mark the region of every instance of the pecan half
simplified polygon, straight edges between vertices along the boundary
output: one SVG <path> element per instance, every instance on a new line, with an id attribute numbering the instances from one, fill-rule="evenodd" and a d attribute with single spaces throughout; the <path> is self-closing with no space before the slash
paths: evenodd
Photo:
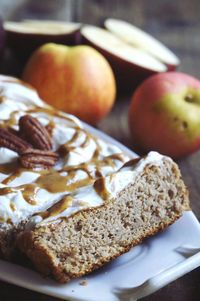
<path id="1" fill-rule="evenodd" d="M 30 145 L 25 141 L 12 133 L 8 130 L 3 128 L 0 128 L 0 147 L 4 147 L 14 151 L 20 154 L 28 148 L 30 148 Z"/>
<path id="2" fill-rule="evenodd" d="M 23 167 L 30 169 L 34 169 L 38 168 L 47 169 L 53 167 L 57 160 L 58 160 L 58 156 L 55 152 L 49 151 L 45 151 L 43 150 L 33 149 L 30 148 L 21 153 L 19 160 Z"/>
<path id="3" fill-rule="evenodd" d="M 46 128 L 35 118 L 29 115 L 25 115 L 20 118 L 19 123 L 20 135 L 27 141 L 32 144 L 35 148 L 43 150 L 51 150 L 52 148 L 52 143 L 51 138 Z"/>

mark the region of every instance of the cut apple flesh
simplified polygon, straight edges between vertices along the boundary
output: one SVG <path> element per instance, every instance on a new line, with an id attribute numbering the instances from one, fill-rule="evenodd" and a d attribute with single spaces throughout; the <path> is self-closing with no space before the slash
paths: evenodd
<path id="1" fill-rule="evenodd" d="M 163 72 L 167 70 L 167 67 L 161 62 L 147 53 L 139 49 L 133 47 L 129 45 L 108 31 L 104 29 L 97 27 L 88 25 L 83 27 L 81 31 L 82 36 L 87 40 L 98 47 L 121 59 L 133 64 L 140 66 L 148 70 L 159 72 Z"/>
<path id="2" fill-rule="evenodd" d="M 27 34 L 41 34 L 47 35 L 45 34 L 52 35 L 56 35 L 69 34 L 74 32 L 80 28 L 80 24 L 78 23 L 56 22 L 58 21 L 44 21 L 28 20 L 24 20 L 26 21 L 18 22 L 4 22 L 4 29 L 7 31 L 17 32 Z"/>
<path id="3" fill-rule="evenodd" d="M 162 62 L 168 65 L 177 66 L 180 62 L 177 56 L 160 42 L 147 33 L 127 22 L 121 20 L 113 19 L 107 19 L 104 24 L 107 29 L 125 42 L 135 47 L 148 53 Z"/>
<path id="4" fill-rule="evenodd" d="M 6 39 L 7 45 L 13 52 L 18 60 L 23 64 L 24 64 L 33 52 L 37 48 L 46 43 L 54 43 L 68 45 L 75 45 L 79 42 L 81 24 L 77 23 L 73 23 L 54 21 L 47 21 L 29 20 L 25 20 L 20 22 L 4 22 L 4 28 L 6 32 Z"/>

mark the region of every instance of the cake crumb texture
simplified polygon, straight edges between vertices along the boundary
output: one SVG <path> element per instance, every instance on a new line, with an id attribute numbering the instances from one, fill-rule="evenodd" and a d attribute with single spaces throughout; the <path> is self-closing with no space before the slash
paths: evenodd
<path id="1" fill-rule="evenodd" d="M 147 165 L 143 171 L 138 175 L 136 179 L 118 194 L 117 197 L 98 207 L 85 209 L 59 222 L 45 225 L 38 225 L 34 230 L 22 232 L 18 238 L 17 244 L 19 248 L 33 263 L 36 269 L 46 276 L 52 277 L 61 283 L 69 282 L 67 281 L 87 274 L 109 262 L 120 255 L 130 250 L 130 248 L 140 243 L 146 238 L 164 229 L 178 219 L 185 210 L 190 210 L 188 198 L 188 192 L 181 178 L 180 172 L 177 165 L 172 161 L 168 159 L 163 159 L 163 163 L 159 165 Z"/>

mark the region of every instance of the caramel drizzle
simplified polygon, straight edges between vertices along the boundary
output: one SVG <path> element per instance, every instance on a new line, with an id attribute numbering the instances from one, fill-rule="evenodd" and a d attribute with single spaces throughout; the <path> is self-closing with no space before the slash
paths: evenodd
<path id="1" fill-rule="evenodd" d="M 124 162 L 124 158 L 121 153 L 108 156 L 101 159 L 101 148 L 97 139 L 84 129 L 80 128 L 74 120 L 58 111 L 50 107 L 46 108 L 35 106 L 35 107 L 26 111 L 26 113 L 35 113 L 42 112 L 47 114 L 50 116 L 62 118 L 72 123 L 72 127 L 75 129 L 75 133 L 69 141 L 60 147 L 61 154 L 66 154 L 78 147 L 86 148 L 92 138 L 96 144 L 96 148 L 90 161 L 76 166 L 66 167 L 61 170 L 51 170 L 50 172 L 46 170 L 38 171 L 30 171 L 38 173 L 38 178 L 32 183 L 22 185 L 15 187 L 10 187 L 0 188 L 0 195 L 3 195 L 14 192 L 21 191 L 23 197 L 26 202 L 32 205 L 37 205 L 36 197 L 39 189 L 44 189 L 52 193 L 71 192 L 78 188 L 92 184 L 95 182 L 94 187 L 97 193 L 105 200 L 110 196 L 106 190 L 104 178 L 100 178 L 102 175 L 101 168 L 105 166 L 110 166 L 113 168 L 116 166 L 114 161 L 117 160 Z M 6 185 L 7 185 L 21 175 L 21 173 L 28 170 L 19 167 L 17 163 L 9 163 L 0 165 L 0 172 L 8 175 L 8 177 L 1 182 Z M 72 202 L 72 196 L 67 195 L 60 201 L 44 212 L 39 214 L 44 218 L 60 213 L 66 209 Z M 9 120 L 3 121 L 3 127 L 12 127 L 18 123 L 17 117 L 18 111 L 12 112 Z M 86 178 L 79 180 L 75 180 L 77 171 L 81 170 L 86 173 Z M 85 137 L 84 141 L 78 146 L 72 146 L 80 137 L 84 133 Z M 52 134 L 55 124 L 52 119 L 47 126 L 48 131 Z M 89 168 L 90 163 L 95 166 L 95 174 L 91 175 Z M 9 205 L 14 212 L 15 209 L 14 204 Z M 62 172 L 67 172 L 66 176 L 61 175 Z M 15 170 L 12 174 L 13 168 Z"/>
<path id="2" fill-rule="evenodd" d="M 35 106 L 35 107 L 28 110 L 26 110 L 26 114 L 40 113 L 44 113 L 50 116 L 54 117 L 58 117 L 68 121 L 72 123 L 73 125 L 74 123 L 74 127 L 79 128 L 77 123 L 75 122 L 73 118 L 70 118 L 70 116 L 67 116 L 60 111 L 55 109 L 56 108 L 48 107 L 43 107 Z"/>
<path id="3" fill-rule="evenodd" d="M 46 127 L 47 130 L 51 137 L 53 135 L 53 131 L 55 127 L 56 126 L 54 121 L 52 120 L 50 120 L 50 121 Z"/>
<path id="4" fill-rule="evenodd" d="M 44 219 L 46 219 L 46 218 L 58 215 L 64 211 L 68 208 L 69 208 L 73 201 L 73 197 L 69 195 L 66 195 L 59 201 L 51 207 L 49 208 L 45 211 L 36 213 L 35 215 L 39 215 L 40 216 Z"/>
<path id="5" fill-rule="evenodd" d="M 5 98 L 5 97 L 1 95 L 2 91 L 0 89 L 0 104 L 4 102 Z"/>
<path id="6" fill-rule="evenodd" d="M 15 171 L 2 181 L 2 184 L 7 185 L 13 181 L 17 178 L 25 171 L 26 171 L 28 170 L 18 167 Z M 8 174 L 8 171 L 6 170 L 6 166 L 4 166 L 4 173 L 7 174 Z M 9 166 L 8 164 L 8 168 L 10 168 Z"/>
<path id="7" fill-rule="evenodd" d="M 74 180 L 76 176 L 75 170 L 69 171 L 66 176 L 61 175 L 61 171 L 57 171 L 53 170 L 47 174 L 47 172 L 39 176 L 33 183 L 21 185 L 16 187 L 8 187 L 0 188 L 0 195 L 3 195 L 14 192 L 21 191 L 22 195 L 26 202 L 32 205 L 37 205 L 36 196 L 39 189 L 44 189 L 51 193 L 59 193 L 67 191 L 73 191 L 78 188 L 93 183 L 93 179 L 87 176 L 86 178 L 77 181 Z M 20 175 L 20 173 L 24 171 L 23 169 L 19 169 L 19 170 L 5 179 L 2 183 L 4 184 L 8 184 Z"/>
<path id="8" fill-rule="evenodd" d="M 104 201 L 109 199 L 110 195 L 106 188 L 105 180 L 106 179 L 102 177 L 98 179 L 97 179 L 94 184 L 94 188 L 97 193 Z"/>
<path id="9" fill-rule="evenodd" d="M 8 187 L 0 188 L 0 195 L 3 195 L 11 193 L 15 193 L 19 191 L 21 191 L 24 199 L 25 199 L 25 201 L 31 205 L 36 205 L 37 203 L 35 199 L 36 197 L 37 191 L 38 193 L 39 187 L 34 183 L 29 184 L 21 185 L 17 187 Z"/>
<path id="10" fill-rule="evenodd" d="M 85 148 L 88 146 L 90 139 L 92 139 L 92 137 L 90 133 L 89 133 L 85 130 L 80 128 L 76 128 L 76 130 L 71 139 L 64 144 L 60 146 L 59 151 L 59 153 L 63 156 L 67 154 L 71 151 L 78 147 Z M 84 132 L 85 136 L 85 140 L 79 145 L 73 146 L 73 145 L 80 137 Z"/>
<path id="11" fill-rule="evenodd" d="M 115 154 L 112 155 L 107 157 L 106 156 L 105 160 L 97 161 L 95 166 L 97 171 L 93 177 L 88 169 L 88 164 L 82 164 L 78 166 L 72 167 L 66 167 L 59 171 L 55 170 L 49 171 L 51 172 L 45 170 L 41 171 L 31 171 L 39 174 L 39 177 L 33 183 L 21 185 L 13 188 L 0 188 L 0 195 L 4 195 L 12 192 L 21 191 L 22 194 L 25 201 L 32 205 L 37 205 L 36 196 L 39 189 L 44 189 L 51 193 L 59 193 L 67 191 L 71 192 L 81 187 L 93 184 L 97 176 L 101 177 L 101 167 L 109 164 L 115 166 L 113 160 L 116 159 L 122 160 L 122 156 Z M 22 168 L 18 168 L 17 170 L 2 181 L 2 185 L 3 184 L 7 185 L 13 181 L 23 173 L 28 170 Z M 79 170 L 83 171 L 88 175 L 84 178 L 79 180 L 75 180 L 76 175 Z M 67 172 L 67 175 L 65 176 L 62 175 L 63 172 Z"/>
<path id="12" fill-rule="evenodd" d="M 16 116 L 18 113 L 18 111 L 14 111 L 10 114 L 10 118 L 6 120 L 1 120 L 0 125 L 2 126 L 0 127 L 7 128 L 11 128 L 16 125 L 17 125 L 18 122 Z"/>
<path id="13" fill-rule="evenodd" d="M 19 186 L 18 189 L 19 190 L 22 192 L 23 197 L 25 201 L 31 205 L 35 205 L 37 204 L 36 197 L 37 193 L 39 189 L 39 185 L 38 187 L 36 183 L 29 183 L 31 184 L 27 184 Z"/>
<path id="14" fill-rule="evenodd" d="M 35 106 L 23 112 L 26 114 L 37 113 L 44 113 L 50 116 L 54 117 L 58 117 L 68 121 L 72 124 L 74 128 L 79 128 L 78 124 L 71 118 L 70 117 L 55 109 L 50 107 L 43 107 Z M 16 117 L 19 112 L 20 111 L 13 111 L 10 115 L 9 119 L 0 121 L 1 127 L 7 128 L 11 127 L 18 125 L 18 121 Z M 55 125 L 53 121 L 52 120 L 52 125 L 50 122 L 50 126 L 52 126 L 52 129 Z"/>
<path id="15" fill-rule="evenodd" d="M 18 169 L 19 167 L 18 163 L 16 160 L 15 162 L 11 162 L 2 164 L 0 166 L 0 173 L 7 174 L 5 175 L 10 175 L 13 171 L 14 170 Z"/>

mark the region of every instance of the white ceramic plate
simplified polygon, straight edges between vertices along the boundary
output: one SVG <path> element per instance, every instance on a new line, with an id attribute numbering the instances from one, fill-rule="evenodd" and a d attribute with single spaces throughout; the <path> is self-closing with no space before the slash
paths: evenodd
<path id="1" fill-rule="evenodd" d="M 84 278 L 75 280 L 67 284 L 61 285 L 51 280 L 42 278 L 38 273 L 23 267 L 10 263 L 4 261 L 0 261 L 0 279 L 32 290 L 68 300 L 79 301 L 125 301 L 136 300 L 149 294 L 155 291 L 179 277 L 200 266 L 200 225 L 191 211 L 186 213 L 178 221 L 163 232 L 147 240 L 139 246 L 135 247 L 131 250 L 103 268 Z M 107 141 L 116 144 L 127 154 L 133 158 L 137 155 L 113 139 L 99 131 L 87 125 L 89 131 Z M 86 280 L 86 285 L 81 285 L 83 280 Z"/>

